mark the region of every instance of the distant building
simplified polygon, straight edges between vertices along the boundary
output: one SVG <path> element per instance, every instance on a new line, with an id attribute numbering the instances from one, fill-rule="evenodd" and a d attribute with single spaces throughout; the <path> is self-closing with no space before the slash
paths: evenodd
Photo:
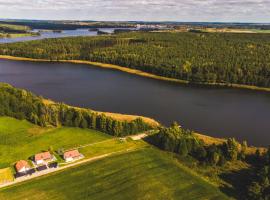
<path id="1" fill-rule="evenodd" d="M 34 158 L 35 163 L 38 165 L 43 164 L 47 164 L 49 162 L 53 161 L 53 157 L 54 158 L 50 153 L 51 152 L 41 152 L 43 153 L 36 154 Z"/>
<path id="2" fill-rule="evenodd" d="M 70 150 L 72 151 L 68 151 L 64 153 L 63 158 L 64 158 L 66 162 L 73 162 L 71 161 L 77 160 L 83 158 L 83 155 L 78 152 L 80 151 L 76 150 Z"/>
<path id="3" fill-rule="evenodd" d="M 18 161 L 15 165 L 15 168 L 18 173 L 25 173 L 30 170 L 30 167 L 27 161 L 23 160 Z"/>
<path id="4" fill-rule="evenodd" d="M 142 30 L 149 29 L 168 29 L 168 26 L 163 24 L 138 24 L 137 23 L 136 28 L 140 30 L 141 28 Z"/>

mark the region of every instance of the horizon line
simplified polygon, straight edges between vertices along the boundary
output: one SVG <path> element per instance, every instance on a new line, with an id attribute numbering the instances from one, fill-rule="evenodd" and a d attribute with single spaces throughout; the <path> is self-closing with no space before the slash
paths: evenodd
<path id="1" fill-rule="evenodd" d="M 6 21 L 7 20 L 15 20 L 37 21 L 69 21 L 88 22 L 135 22 L 158 23 L 219 23 L 230 24 L 228 23 L 235 24 L 265 24 L 270 25 L 270 22 L 262 22 L 236 21 L 186 21 L 168 20 L 100 20 L 82 19 L 84 20 L 76 19 L 47 19 L 21 18 L 0 18 L 0 20 Z"/>

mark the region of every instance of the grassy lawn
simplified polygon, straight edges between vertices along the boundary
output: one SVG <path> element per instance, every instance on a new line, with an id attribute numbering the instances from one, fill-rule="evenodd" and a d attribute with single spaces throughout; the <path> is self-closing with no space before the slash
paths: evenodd
<path id="1" fill-rule="evenodd" d="M 67 149 L 76 147 L 82 145 L 86 144 L 99 142 L 105 140 L 111 139 L 110 136 L 97 131 L 91 130 L 85 130 L 77 128 L 43 128 L 33 125 L 26 121 L 21 121 L 11 118 L 4 117 L 0 117 L 0 157 L 1 155 L 0 164 L 0 168 L 8 167 L 15 162 L 22 159 L 27 159 L 34 154 L 44 150 L 48 150 L 49 146 L 56 150 L 59 148 Z"/>
<path id="2" fill-rule="evenodd" d="M 12 33 L 6 34 L 0 33 L 0 39 L 1 37 L 4 38 L 14 38 L 23 37 L 34 36 L 38 36 L 36 34 L 30 33 Z"/>
<path id="3" fill-rule="evenodd" d="M 128 141 L 121 141 L 118 139 L 112 139 L 114 140 L 109 140 L 86 147 L 82 148 L 80 148 L 80 152 L 87 157 L 91 157 L 98 156 L 104 154 L 125 150 L 131 149 L 140 148 L 148 146 L 148 144 L 143 141 L 139 140 L 139 141 L 126 140 Z"/>
<path id="4" fill-rule="evenodd" d="M 8 24 L 4 24 L 0 23 L 0 38 L 6 38 L 6 37 L 10 38 L 25 37 L 35 35 L 35 34 L 29 32 L 30 30 L 30 28 L 26 26 L 16 25 Z M 23 32 L 21 33 L 15 33 L 17 31 L 24 31 L 24 34 Z M 14 30 L 15 32 L 11 31 L 9 30 Z"/>
<path id="5" fill-rule="evenodd" d="M 31 36 L 31 34 L 29 33 L 0 33 L 0 38 L 11 38 L 24 37 Z"/>
<path id="6" fill-rule="evenodd" d="M 74 199 L 91 199 L 96 200 L 111 199 L 123 200 L 130 199 L 153 199 L 157 200 L 181 199 L 228 199 L 218 189 L 183 168 L 171 157 L 167 154 L 155 149 L 149 148 L 145 148 L 137 151 L 106 158 L 95 162 L 89 163 L 44 177 L 39 178 L 23 183 L 19 185 L 0 190 L 0 199 L 28 199 L 31 197 L 32 200 L 38 199 Z"/>
<path id="7" fill-rule="evenodd" d="M 251 29 L 249 30 L 255 33 L 270 33 L 270 30 L 265 30 L 255 29 Z"/>
<path id="8" fill-rule="evenodd" d="M 12 172 L 10 168 L 6 168 L 4 169 L 0 169 L 0 184 L 3 183 L 9 182 L 13 181 L 13 176 Z"/>

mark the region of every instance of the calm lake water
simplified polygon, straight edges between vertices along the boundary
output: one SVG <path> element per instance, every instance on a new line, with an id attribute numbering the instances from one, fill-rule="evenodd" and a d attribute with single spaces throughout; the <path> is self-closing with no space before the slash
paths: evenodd
<path id="1" fill-rule="evenodd" d="M 98 68 L 87 65 L 77 64 L 40 63 L 0 60 L 0 82 L 6 82 L 18 87 L 27 89 L 35 93 L 54 100 L 77 106 L 89 108 L 96 110 L 131 114 L 142 115 L 154 118 L 167 125 L 173 121 L 177 121 L 183 126 L 212 136 L 221 137 L 234 137 L 240 140 L 247 140 L 250 144 L 260 146 L 266 146 L 270 144 L 270 95 L 265 93 L 244 90 L 230 89 L 216 89 L 192 87 L 150 79 L 129 74 L 118 71 Z"/>
<path id="2" fill-rule="evenodd" d="M 17 37 L 19 38 L 0 38 L 0 43 L 10 43 L 26 41 L 37 40 L 48 38 L 60 38 L 64 37 L 81 36 L 97 36 L 97 31 L 89 31 L 89 29 L 78 29 L 74 30 L 63 30 L 63 31 L 59 33 L 50 31 L 44 32 L 40 32 L 41 35 L 39 36 Z M 99 30 L 109 33 L 113 33 L 115 29 L 115 28 L 99 28 Z M 38 32 L 40 30 L 34 30 L 34 32 Z M 118 29 L 120 29 L 121 28 L 116 28 Z"/>

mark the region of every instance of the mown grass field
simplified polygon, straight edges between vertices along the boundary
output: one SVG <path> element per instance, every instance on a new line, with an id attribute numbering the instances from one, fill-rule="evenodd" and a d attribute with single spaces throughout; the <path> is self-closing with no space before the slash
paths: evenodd
<path id="1" fill-rule="evenodd" d="M 88 129 L 70 128 L 62 127 L 64 128 L 42 128 L 34 125 L 26 121 L 20 121 L 12 118 L 4 117 L 0 117 L 0 157 L 1 155 L 0 164 L 0 168 L 8 167 L 15 162 L 22 159 L 27 159 L 31 156 L 41 151 L 48 150 L 51 146 L 55 151 L 59 148 L 67 149 L 76 147 L 87 144 L 94 143 L 110 139 L 112 138 L 110 136 L 100 132 Z"/>
<path id="2" fill-rule="evenodd" d="M 14 180 L 13 176 L 12 172 L 10 168 L 3 168 L 5 169 L 0 169 L 0 184 L 3 183 L 9 182 Z"/>
<path id="3" fill-rule="evenodd" d="M 186 200 L 191 199 L 228 199 L 217 188 L 211 185 L 200 178 L 190 173 L 183 168 L 167 154 L 155 149 L 149 148 L 145 148 L 137 151 L 106 158 L 95 162 L 89 163 L 44 177 L 36 179 L 14 186 L 0 190 L 0 199 L 32 199 L 30 200 L 49 199 L 61 200 L 68 199 L 90 199 L 94 200 L 113 199 L 121 200 L 132 199 L 156 199 L 154 200 L 184 199 Z"/>
<path id="4" fill-rule="evenodd" d="M 92 157 L 113 152 L 118 152 L 118 151 L 135 149 L 144 147 L 149 146 L 147 143 L 141 140 L 137 141 L 129 140 L 125 141 L 121 141 L 118 139 L 114 139 L 112 140 L 107 140 L 103 142 L 94 144 L 93 145 L 81 148 L 80 147 L 80 152 L 87 157 Z"/>

